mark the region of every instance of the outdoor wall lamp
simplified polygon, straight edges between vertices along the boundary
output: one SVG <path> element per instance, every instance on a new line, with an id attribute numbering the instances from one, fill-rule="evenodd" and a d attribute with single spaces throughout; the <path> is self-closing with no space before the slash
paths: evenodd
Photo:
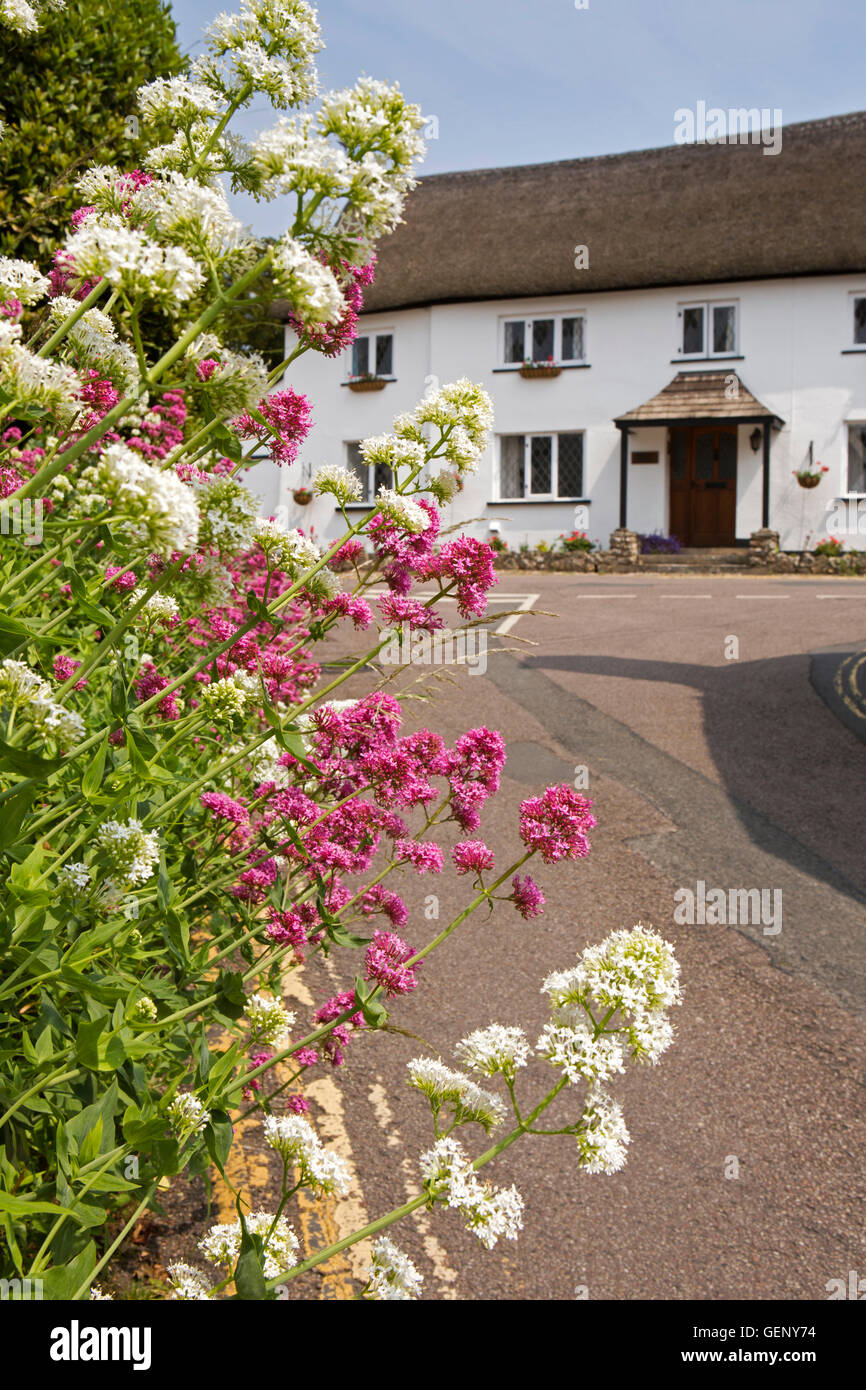
<path id="1" fill-rule="evenodd" d="M 761 446 L 762 438 L 762 432 L 760 428 L 756 426 L 749 437 L 749 441 L 753 452 L 757 453 Z"/>

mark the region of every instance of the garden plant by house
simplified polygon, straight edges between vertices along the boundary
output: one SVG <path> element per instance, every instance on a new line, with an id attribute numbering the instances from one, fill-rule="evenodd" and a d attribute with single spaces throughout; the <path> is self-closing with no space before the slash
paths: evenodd
<path id="1" fill-rule="evenodd" d="M 291 363 L 307 351 L 336 357 L 352 343 L 379 240 L 396 224 L 423 150 L 421 113 L 395 87 L 364 77 L 350 90 L 320 93 L 314 62 L 322 44 L 316 13 L 304 0 L 246 0 L 239 13 L 219 16 L 189 73 L 152 81 L 138 92 L 141 129 L 172 128 L 134 168 L 91 166 L 78 181 L 79 205 L 52 264 L 0 258 L 0 478 L 4 521 L 0 575 L 0 1019 L 0 1214 L 3 1278 L 41 1278 L 47 1299 L 89 1299 L 111 1284 L 112 1259 L 167 1179 L 225 1169 L 238 1115 L 253 1112 L 285 1169 L 280 1201 L 263 1213 L 238 1190 L 236 1223 L 201 1230 L 198 1261 L 169 1269 L 174 1298 L 265 1299 L 332 1256 L 333 1247 L 301 1251 L 291 1218 L 299 1188 L 324 1196 L 346 1188 L 346 1163 L 319 1139 L 303 1089 L 308 1072 L 336 1066 L 423 981 L 433 951 L 461 951 L 464 925 L 480 909 L 520 913 L 529 932 L 545 901 L 537 878 L 590 852 L 591 803 L 569 786 L 540 787 L 522 803 L 511 863 L 496 863 L 482 837 L 484 805 L 497 790 L 507 752 L 497 731 L 474 726 L 449 746 L 432 727 L 405 732 L 401 703 L 369 673 L 391 626 L 440 630 L 439 599 L 455 599 L 464 625 L 482 624 L 495 573 L 490 545 L 444 527 L 442 510 L 485 447 L 493 419 L 488 396 L 466 379 L 441 387 L 360 447 L 365 465 L 390 467 L 394 479 L 360 515 L 361 479 L 333 463 L 318 468 L 311 491 L 334 497 L 346 531 L 327 549 L 263 516 L 244 480 L 252 449 L 291 470 L 316 406 L 291 388 Z M 610 1083 L 629 1061 L 655 1063 L 673 1039 L 669 1010 L 679 1002 L 678 967 L 669 944 L 640 923 L 547 968 L 550 1019 L 536 1041 L 513 1019 L 479 1017 L 477 1029 L 411 1061 L 406 1079 L 431 1111 L 430 1147 L 417 1157 L 421 1194 L 342 1241 L 374 1240 L 365 1298 L 417 1298 L 423 1282 L 390 1228 L 420 1207 L 455 1207 L 485 1247 L 519 1235 L 522 1196 L 487 1170 L 517 1139 L 558 1135 L 586 1176 L 622 1167 L 629 1133 Z M 277 370 L 225 346 L 220 332 L 234 304 L 264 278 L 291 306 L 297 345 Z M 454 873 L 466 883 L 465 908 L 431 937 L 407 916 L 400 875 Z M 283 978 L 315 953 L 329 953 L 345 985 L 304 1017 L 284 1006 Z M 252 238 L 229 210 L 224 184 L 285 209 L 286 232 L 270 244 Z M 317 661 L 317 645 L 340 624 L 358 633 L 359 657 L 332 678 Z M 247 141 L 232 126 L 237 112 L 266 100 L 279 113 L 270 129 Z M 39 21 L 24 0 L 1 0 L 0 19 L 26 29 Z M 436 830 L 449 821 L 463 836 L 446 861 Z M 362 672 L 367 692 L 347 700 L 339 687 Z M 279 1064 L 291 1063 L 290 1086 L 273 1084 Z"/>

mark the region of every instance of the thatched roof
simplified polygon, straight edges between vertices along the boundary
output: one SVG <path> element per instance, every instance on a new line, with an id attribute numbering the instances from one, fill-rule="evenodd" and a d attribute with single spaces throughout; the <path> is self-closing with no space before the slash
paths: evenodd
<path id="1" fill-rule="evenodd" d="M 405 223 L 380 243 L 376 283 L 366 295 L 366 309 L 376 311 L 445 302 L 538 296 L 810 274 L 857 273 L 866 269 L 866 111 L 784 127 L 781 153 L 766 156 L 760 144 L 683 145 L 609 156 L 424 177 L 406 201 Z M 589 269 L 574 269 L 575 246 L 589 248 Z"/>
<path id="2" fill-rule="evenodd" d="M 644 404 L 617 417 L 617 424 L 634 423 L 665 425 L 708 420 L 739 422 L 781 421 L 750 392 L 735 373 L 728 371 L 684 371 L 678 373 L 669 384 Z"/>

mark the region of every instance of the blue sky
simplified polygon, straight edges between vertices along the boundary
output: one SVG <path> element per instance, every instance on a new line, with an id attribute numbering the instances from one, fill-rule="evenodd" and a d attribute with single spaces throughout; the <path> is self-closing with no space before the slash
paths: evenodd
<path id="1" fill-rule="evenodd" d="M 863 54 L 866 49 L 866 4 L 861 0 L 734 0 L 588 0 L 588 9 L 576 9 L 576 0 L 325 0 L 318 6 L 326 47 L 318 65 L 327 86 L 348 86 L 362 73 L 400 83 L 406 95 L 438 120 L 438 139 L 431 141 L 423 173 L 571 158 L 672 144 L 675 110 L 705 100 L 709 106 L 781 108 L 785 124 L 864 108 Z M 181 48 L 195 55 L 203 28 L 219 11 L 235 7 L 207 0 L 173 0 Z M 241 210 L 260 231 L 276 231 L 274 211 L 252 207 Z M 271 125 L 275 115 L 265 103 L 245 116 L 247 130 Z"/>

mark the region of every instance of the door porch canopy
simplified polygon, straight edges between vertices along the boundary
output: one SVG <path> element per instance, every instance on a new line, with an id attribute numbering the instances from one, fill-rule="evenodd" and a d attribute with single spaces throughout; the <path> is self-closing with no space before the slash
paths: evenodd
<path id="1" fill-rule="evenodd" d="M 620 528 L 627 527 L 628 439 L 630 430 L 637 426 L 672 426 L 730 424 L 754 424 L 761 427 L 763 451 L 762 525 L 768 528 L 770 513 L 770 446 L 771 430 L 781 428 L 784 422 L 757 399 L 734 371 L 714 370 L 710 371 L 679 372 L 669 384 L 644 404 L 622 415 L 614 421 L 621 434 L 620 473 Z"/>

